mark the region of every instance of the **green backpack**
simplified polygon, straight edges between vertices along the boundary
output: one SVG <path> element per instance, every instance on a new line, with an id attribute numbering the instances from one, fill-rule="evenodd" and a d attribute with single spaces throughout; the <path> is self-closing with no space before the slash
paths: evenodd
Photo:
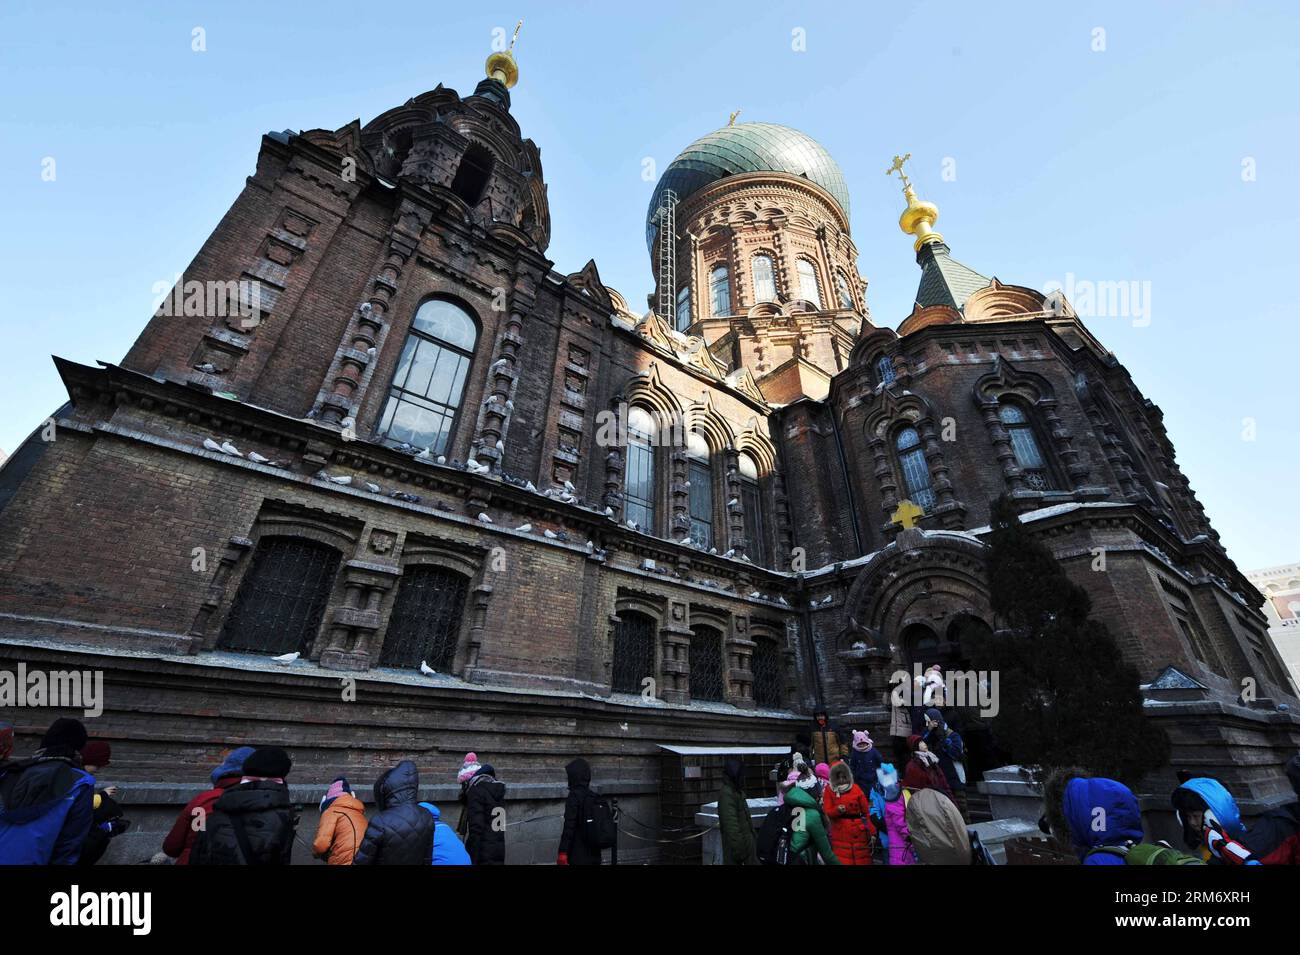
<path id="1" fill-rule="evenodd" d="M 1103 846 L 1092 849 L 1087 855 L 1089 857 L 1097 853 L 1115 855 L 1123 858 L 1126 865 L 1202 865 L 1206 864 L 1200 858 L 1184 853 L 1167 846 L 1150 843 L 1138 843 L 1128 846 Z"/>

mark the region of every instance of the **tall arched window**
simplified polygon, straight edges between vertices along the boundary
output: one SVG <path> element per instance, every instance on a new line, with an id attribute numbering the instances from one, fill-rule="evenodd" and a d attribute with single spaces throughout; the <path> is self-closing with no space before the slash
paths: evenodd
<path id="1" fill-rule="evenodd" d="M 690 302 L 690 286 L 685 286 L 678 291 L 676 299 L 676 329 L 681 332 L 688 328 L 692 322 Z"/>
<path id="2" fill-rule="evenodd" d="M 761 707 L 772 709 L 780 708 L 783 704 L 784 679 L 781 653 L 775 640 L 764 636 L 755 636 L 755 644 L 751 659 L 753 696 L 756 704 Z"/>
<path id="3" fill-rule="evenodd" d="M 641 407 L 629 408 L 627 435 L 625 475 L 625 518 L 650 534 L 655 532 L 655 461 L 653 436 L 655 432 L 655 424 L 651 415 Z"/>
<path id="4" fill-rule="evenodd" d="M 394 443 L 406 443 L 443 454 L 450 442 L 477 336 L 477 326 L 467 310 L 449 301 L 434 298 L 420 306 L 414 318 L 396 369 L 379 428 L 381 438 Z"/>
<path id="5" fill-rule="evenodd" d="M 691 700 L 723 702 L 725 695 L 725 685 L 723 663 L 722 633 L 713 627 L 697 626 L 692 629 L 692 635 L 689 647 L 689 687 Z"/>
<path id="6" fill-rule="evenodd" d="M 688 496 L 690 525 L 689 538 L 695 545 L 705 550 L 713 547 L 713 479 L 709 445 L 698 432 L 688 432 L 687 437 L 688 471 L 689 491 Z"/>
<path id="7" fill-rule="evenodd" d="M 414 668 L 426 661 L 431 668 L 445 673 L 452 670 L 468 583 L 467 577 L 445 568 L 431 565 L 413 565 L 405 568 L 392 610 L 380 657 L 380 666 Z"/>
<path id="8" fill-rule="evenodd" d="M 776 297 L 776 291 L 773 261 L 771 257 L 764 254 L 753 256 L 752 266 L 755 303 L 775 301 Z"/>
<path id="9" fill-rule="evenodd" d="M 1041 449 L 1035 432 L 1023 409 L 1014 403 L 1002 402 L 999 408 L 999 417 L 1007 433 L 1018 464 L 1024 474 L 1026 484 L 1034 490 L 1050 490 L 1053 486 L 1048 462 Z"/>
<path id="10" fill-rule="evenodd" d="M 761 566 L 769 566 L 770 559 L 762 513 L 762 502 L 757 465 L 752 456 L 742 452 L 738 457 L 738 466 L 741 489 L 741 501 L 744 517 L 744 527 L 748 548 L 748 555 L 753 562 Z"/>
<path id="11" fill-rule="evenodd" d="M 655 679 L 655 620 L 648 615 L 633 611 L 623 611 L 618 614 L 619 620 L 615 630 L 612 667 L 612 690 L 616 692 L 641 693 L 644 679 Z"/>
<path id="12" fill-rule="evenodd" d="M 919 436 L 915 428 L 905 427 L 899 431 L 896 440 L 896 446 L 900 468 L 904 481 L 906 497 L 929 513 L 934 508 L 935 500 L 929 468 Z"/>
<path id="13" fill-rule="evenodd" d="M 231 607 L 218 642 L 220 648 L 274 654 L 293 652 L 306 653 L 315 638 L 332 589 L 340 558 L 339 551 L 325 544 L 297 537 L 271 536 L 260 540 Z"/>
<path id="14" fill-rule="evenodd" d="M 800 298 L 811 302 L 818 308 L 822 307 L 819 284 L 815 267 L 809 260 L 801 258 L 797 261 L 797 266 L 800 288 Z"/>
<path id="15" fill-rule="evenodd" d="M 854 301 L 850 289 L 848 281 L 843 272 L 836 271 L 836 284 L 839 301 L 840 309 L 854 309 Z"/>
<path id="16" fill-rule="evenodd" d="M 731 314 L 730 295 L 730 286 L 728 269 L 724 266 L 716 266 L 710 273 L 710 304 L 712 316 L 716 317 L 725 316 Z"/>
<path id="17" fill-rule="evenodd" d="M 896 380 L 896 372 L 892 358 L 888 355 L 882 355 L 875 361 L 875 367 L 878 383 L 885 385 L 893 384 Z"/>

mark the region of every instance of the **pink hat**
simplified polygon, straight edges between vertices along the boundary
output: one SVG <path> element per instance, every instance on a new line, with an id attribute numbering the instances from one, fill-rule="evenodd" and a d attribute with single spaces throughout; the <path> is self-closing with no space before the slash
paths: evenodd
<path id="1" fill-rule="evenodd" d="M 830 768 L 828 764 L 824 763 L 818 763 L 815 768 L 814 772 L 817 777 L 823 780 L 829 780 L 830 776 Z"/>
<path id="2" fill-rule="evenodd" d="M 481 767 L 475 753 L 469 751 L 466 755 L 463 763 L 457 775 L 457 781 L 461 783 L 465 783 L 472 779 Z"/>

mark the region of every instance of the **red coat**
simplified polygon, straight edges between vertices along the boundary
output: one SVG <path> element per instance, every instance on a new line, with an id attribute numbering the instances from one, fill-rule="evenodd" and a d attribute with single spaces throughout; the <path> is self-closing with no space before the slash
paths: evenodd
<path id="1" fill-rule="evenodd" d="M 163 853 L 177 859 L 176 865 L 185 865 L 189 864 L 189 857 L 200 830 L 196 829 L 195 819 L 202 816 L 205 825 L 213 804 L 226 790 L 235 786 L 240 782 L 241 776 L 235 775 L 220 779 L 214 788 L 204 792 L 193 798 L 181 811 L 163 843 Z"/>
<path id="2" fill-rule="evenodd" d="M 833 852 L 842 865 L 871 865 L 871 843 L 876 831 L 870 819 L 870 803 L 858 785 L 852 784 L 844 794 L 837 794 L 831 785 L 825 785 L 823 792 L 823 809 L 830 823 L 830 840 Z"/>
<path id="3" fill-rule="evenodd" d="M 915 791 L 927 789 L 935 789 L 951 799 L 952 793 L 944 774 L 937 763 L 926 768 L 914 755 L 906 765 L 902 781 L 903 787 Z"/>

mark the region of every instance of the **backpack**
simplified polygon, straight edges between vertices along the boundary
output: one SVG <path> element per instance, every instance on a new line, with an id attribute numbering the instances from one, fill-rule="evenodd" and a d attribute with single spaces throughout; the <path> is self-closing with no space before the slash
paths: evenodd
<path id="1" fill-rule="evenodd" d="M 617 825 L 611 805 L 608 799 L 590 790 L 583 808 L 582 829 L 584 841 L 593 847 L 601 850 L 615 847 L 617 840 Z"/>
<path id="2" fill-rule="evenodd" d="M 766 815 L 756 837 L 756 853 L 762 865 L 785 865 L 794 864 L 796 860 L 790 849 L 793 832 L 793 810 L 789 804 L 781 804 Z"/>
<path id="3" fill-rule="evenodd" d="M 1129 846 L 1103 846 L 1092 849 L 1085 855 L 1085 859 L 1097 853 L 1120 856 L 1126 865 L 1204 865 L 1202 860 L 1164 845 L 1149 843 L 1139 843 Z"/>

